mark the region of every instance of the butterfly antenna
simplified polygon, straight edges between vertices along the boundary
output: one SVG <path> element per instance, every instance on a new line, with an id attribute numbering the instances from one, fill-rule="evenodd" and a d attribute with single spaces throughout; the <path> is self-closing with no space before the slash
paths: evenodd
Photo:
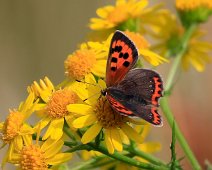
<path id="1" fill-rule="evenodd" d="M 83 81 L 79 80 L 75 80 L 78 82 L 79 82 L 91 85 L 96 86 L 98 86 L 101 90 L 102 92 L 103 88 L 102 86 L 98 84 L 94 84 Z"/>
<path id="2" fill-rule="evenodd" d="M 83 81 L 79 80 L 77 80 L 75 81 L 79 82 L 91 85 L 96 86 L 98 86 L 101 90 L 101 92 L 98 92 L 87 98 L 82 101 L 84 102 L 89 99 L 95 96 L 100 93 L 100 95 L 103 90 L 103 87 L 102 86 L 98 84 L 94 84 Z"/>
<path id="3" fill-rule="evenodd" d="M 83 102 L 84 102 L 89 99 L 96 96 L 96 95 L 100 93 L 100 94 L 102 93 L 98 92 L 94 94 L 93 95 L 88 97 L 89 98 L 84 99 Z"/>

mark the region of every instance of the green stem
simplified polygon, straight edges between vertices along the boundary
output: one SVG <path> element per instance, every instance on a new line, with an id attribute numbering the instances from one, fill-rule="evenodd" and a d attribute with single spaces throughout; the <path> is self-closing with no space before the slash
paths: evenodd
<path id="1" fill-rule="evenodd" d="M 173 86 L 175 76 L 181 63 L 182 58 L 186 51 L 188 46 L 188 43 L 192 34 L 196 28 L 196 25 L 194 24 L 190 26 L 186 31 L 183 37 L 182 36 L 182 41 L 181 41 L 182 43 L 181 50 L 175 58 L 172 66 L 170 71 L 168 75 L 168 78 L 166 82 L 166 88 L 165 92 L 169 94 L 170 93 Z"/>
<path id="2" fill-rule="evenodd" d="M 177 124 L 174 120 L 174 117 L 172 112 L 169 106 L 168 99 L 166 95 L 166 94 L 170 94 L 171 91 L 174 83 L 174 79 L 177 72 L 180 66 L 181 61 L 187 49 L 189 41 L 193 32 L 194 32 L 196 28 L 196 24 L 194 24 L 187 28 L 187 29 L 183 36 L 181 41 L 182 43 L 181 49 L 178 54 L 174 60 L 173 64 L 168 76 L 166 84 L 165 93 L 165 97 L 162 98 L 160 104 L 161 102 L 161 107 L 166 118 L 167 119 L 170 126 L 171 128 L 173 125 L 173 121 L 175 124 L 175 126 L 176 136 L 181 146 L 190 162 L 193 168 L 193 169 L 198 170 L 202 169 L 190 148 L 178 125 Z"/>
<path id="3" fill-rule="evenodd" d="M 149 162 L 153 163 L 153 164 L 162 166 L 166 167 L 166 164 L 157 158 L 150 154 L 148 154 L 140 150 L 139 150 L 135 147 L 132 148 L 128 147 L 127 147 L 128 148 L 127 150 L 131 153 L 144 159 L 148 161 Z"/>
<path id="4" fill-rule="evenodd" d="M 122 154 L 120 154 L 117 152 L 116 152 L 113 154 L 108 153 L 107 149 L 105 147 L 101 146 L 96 147 L 94 144 L 90 143 L 88 145 L 92 147 L 93 147 L 93 149 L 102 153 L 110 157 L 125 163 L 139 168 L 154 170 L 168 170 L 168 168 L 167 167 L 159 166 L 158 166 L 151 164 L 140 162 L 134 159 L 128 157 Z"/>
<path id="5" fill-rule="evenodd" d="M 194 170 L 200 170 L 201 168 L 201 167 L 198 162 L 194 155 L 185 138 L 176 122 L 177 121 L 174 121 L 174 117 L 172 112 L 169 106 L 168 100 L 168 96 L 167 98 L 166 96 L 162 98 L 160 103 L 164 114 L 167 119 L 169 124 L 172 128 L 173 125 L 173 121 L 175 124 L 175 130 L 176 136 L 182 148 L 190 162 Z"/>

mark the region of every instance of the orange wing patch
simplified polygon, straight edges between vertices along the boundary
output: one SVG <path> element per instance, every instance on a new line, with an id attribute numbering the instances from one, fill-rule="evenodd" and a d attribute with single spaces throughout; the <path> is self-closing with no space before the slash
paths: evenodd
<path id="1" fill-rule="evenodd" d="M 160 77 L 153 77 L 153 78 L 155 85 L 155 90 L 153 95 L 152 96 L 152 103 L 153 105 L 158 106 L 158 101 L 161 96 L 162 96 L 161 91 L 162 93 L 162 88 L 161 87 L 162 83 L 159 78 Z"/>
<path id="2" fill-rule="evenodd" d="M 119 102 L 117 101 L 112 97 L 108 95 L 106 96 L 111 105 L 114 109 L 115 110 L 120 113 L 128 115 L 132 115 L 133 113 L 133 112 L 129 110 L 125 107 Z"/>
<path id="3" fill-rule="evenodd" d="M 153 121 L 152 122 L 156 125 L 160 125 L 161 123 L 161 119 L 159 114 L 157 113 L 157 109 L 153 107 L 151 108 L 151 112 L 153 115 Z"/>

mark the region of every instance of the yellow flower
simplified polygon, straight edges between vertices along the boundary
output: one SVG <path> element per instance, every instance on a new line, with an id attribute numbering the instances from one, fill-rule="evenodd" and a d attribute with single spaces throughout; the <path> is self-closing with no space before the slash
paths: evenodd
<path id="1" fill-rule="evenodd" d="M 211 58 L 209 55 L 209 53 L 212 49 L 212 43 L 206 42 L 207 41 L 202 41 L 200 40 L 204 34 L 204 33 L 199 30 L 197 30 L 192 36 L 189 42 L 188 48 L 186 53 L 185 54 L 182 59 L 182 65 L 185 70 L 186 70 L 190 67 L 188 66 L 191 65 L 198 71 L 201 72 L 205 70 L 205 66 L 206 64 L 211 62 Z"/>
<path id="2" fill-rule="evenodd" d="M 65 162 L 71 159 L 72 155 L 72 153 L 61 153 L 60 150 L 61 150 L 64 143 L 62 139 L 53 140 L 49 137 L 45 142 L 39 143 L 38 144 L 38 140 L 36 140 L 36 144 L 32 144 L 32 142 L 28 144 L 27 144 L 21 149 L 17 149 L 13 154 L 10 161 L 9 162 L 14 164 L 20 168 L 21 169 L 30 169 L 45 170 L 49 169 L 49 166 L 52 166 L 60 164 Z"/>
<path id="3" fill-rule="evenodd" d="M 40 86 L 35 80 L 31 87 L 28 88 L 28 91 L 34 91 L 37 96 L 37 97 L 41 98 L 42 102 L 38 103 L 37 110 L 37 111 L 42 117 L 41 121 L 34 127 L 37 128 L 37 126 L 41 126 L 42 130 L 45 126 L 49 125 L 46 132 L 43 136 L 43 140 L 47 139 L 49 137 L 56 140 L 60 138 L 63 134 L 63 127 L 65 119 L 69 126 L 74 118 L 74 114 L 68 112 L 67 108 L 65 107 L 69 104 L 77 103 L 78 101 L 78 97 L 76 93 L 69 88 L 67 88 L 56 90 L 54 86 L 50 80 L 46 77 L 45 76 L 44 81 L 40 79 Z"/>
<path id="4" fill-rule="evenodd" d="M 3 160 L 3 164 L 10 159 L 14 149 L 20 149 L 24 146 L 22 145 L 28 144 L 31 140 L 31 134 L 35 133 L 34 132 L 32 128 L 26 122 L 25 124 L 26 119 L 30 116 L 35 109 L 38 101 L 34 102 L 35 97 L 33 92 L 30 92 L 30 93 L 25 102 L 22 102 L 17 110 L 10 110 L 10 112 L 5 122 L 0 123 L 0 130 L 2 134 L 1 138 L 3 141 L 3 146 L 9 143 L 9 147 L 5 156 Z"/>
<path id="5" fill-rule="evenodd" d="M 134 0 L 126 0 L 128 1 L 122 0 L 117 0 L 116 3 L 116 5 L 114 6 L 109 5 L 102 8 L 97 9 L 96 14 L 101 18 L 91 18 L 90 28 L 95 30 L 104 29 L 113 28 L 117 26 L 130 18 L 135 18 L 139 16 L 142 12 L 143 8 L 147 7 L 148 1 L 144 0 L 140 1 Z"/>
<path id="6" fill-rule="evenodd" d="M 186 27 L 194 23 L 202 23 L 206 21 L 207 21 L 208 17 L 212 14 L 212 1 L 210 0 L 176 0 L 176 7 L 179 13 L 179 14 L 181 21 L 185 27 Z"/>
<path id="7" fill-rule="evenodd" d="M 100 47 L 103 45 L 100 43 L 95 43 L 89 42 L 87 43 L 83 43 L 80 47 L 80 49 L 73 53 L 74 54 L 69 55 L 65 61 L 65 72 L 68 77 L 75 80 L 80 80 L 84 78 L 88 75 L 90 74 L 94 74 L 100 77 L 105 77 L 105 73 L 106 61 L 105 57 L 103 56 L 99 48 Z"/>
<path id="8" fill-rule="evenodd" d="M 148 34 L 153 36 L 156 37 L 162 38 L 164 33 L 169 29 L 169 18 L 174 16 L 167 10 L 163 9 L 162 10 L 162 5 L 156 5 L 152 7 L 146 8 L 148 4 L 148 0 L 117 0 L 115 6 L 110 5 L 97 9 L 97 11 L 96 12 L 99 18 L 91 18 L 90 23 L 90 28 L 93 30 L 98 30 L 101 35 L 105 35 L 100 32 L 103 30 L 109 33 L 113 32 L 118 29 L 123 31 L 128 30 L 136 32 L 139 32 L 143 34 Z M 157 16 L 157 19 L 155 19 L 155 16 Z"/>
<path id="9" fill-rule="evenodd" d="M 90 94 L 90 97 L 85 96 L 81 99 L 87 99 L 85 104 L 71 104 L 67 106 L 68 110 L 78 114 L 78 118 L 73 121 L 73 126 L 76 128 L 80 128 L 89 127 L 83 135 L 81 141 L 81 142 L 85 144 L 91 142 L 102 130 L 105 134 L 104 141 L 109 153 L 113 154 L 115 150 L 120 151 L 124 150 L 123 149 L 122 143 L 129 143 L 129 138 L 137 142 L 141 142 L 142 138 L 138 134 L 131 126 L 130 124 L 136 122 L 136 121 L 125 116 L 120 115 L 113 110 L 107 100 L 102 96 L 99 100 L 99 95 L 92 95 L 98 92 L 100 93 L 100 85 L 103 89 L 106 86 L 104 80 L 99 80 L 99 83 L 95 86 L 90 85 L 87 89 L 81 88 L 80 96 L 84 96 L 81 94 Z M 94 77 L 89 83 L 94 84 L 96 83 Z"/>
<path id="10" fill-rule="evenodd" d="M 210 0 L 176 0 L 176 5 L 177 9 L 184 10 L 192 10 L 200 7 L 204 7 L 212 9 L 212 1 Z"/>

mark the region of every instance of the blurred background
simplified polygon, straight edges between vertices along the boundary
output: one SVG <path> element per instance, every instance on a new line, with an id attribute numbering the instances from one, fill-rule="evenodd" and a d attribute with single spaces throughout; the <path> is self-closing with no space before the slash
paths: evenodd
<path id="1" fill-rule="evenodd" d="M 84 41 L 87 34 L 90 31 L 88 27 L 89 18 L 96 16 L 95 12 L 98 7 L 108 4 L 114 4 L 115 0 L 102 1 L 104 0 L 94 0 L 90 1 L 84 0 L 65 0 L 61 1 L 53 0 L 47 0 L 43 1 L 39 0 L 20 0 L 16 1 L 10 0 L 0 0 L 0 79 L 1 83 L 0 92 L 0 121 L 4 121 L 8 113 L 8 109 L 17 108 L 19 104 L 27 95 L 26 88 L 35 80 L 37 81 L 47 75 L 55 85 L 64 80 L 64 61 L 68 55 L 76 49 L 78 44 Z M 187 72 L 182 73 L 170 101 L 175 117 L 195 154 L 203 166 L 205 158 L 212 162 L 212 131 L 212 108 L 210 105 L 212 101 L 212 78 L 211 74 L 212 70 L 212 65 L 207 65 L 205 72 L 199 73 L 192 69 Z M 154 128 L 150 134 L 149 140 L 160 141 L 163 147 L 161 152 L 156 155 L 165 160 L 168 162 L 170 158 L 170 152 L 169 147 L 171 140 L 171 131 L 165 120 L 163 128 Z M 202 26 L 208 33 L 205 39 L 212 42 L 212 34 L 211 30 L 212 24 L 212 17 L 206 24 Z M 169 64 L 164 64 L 158 69 L 165 81 L 167 76 L 167 72 L 169 68 Z M 163 1 L 153 1 L 156 3 L 163 2 L 167 8 L 175 12 L 174 1 L 165 0 Z M 177 154 L 178 158 L 185 156 L 178 146 Z M 185 159 L 182 162 L 186 170 L 190 168 Z M 3 150 L 0 150 L 0 161 L 2 160 Z"/>

